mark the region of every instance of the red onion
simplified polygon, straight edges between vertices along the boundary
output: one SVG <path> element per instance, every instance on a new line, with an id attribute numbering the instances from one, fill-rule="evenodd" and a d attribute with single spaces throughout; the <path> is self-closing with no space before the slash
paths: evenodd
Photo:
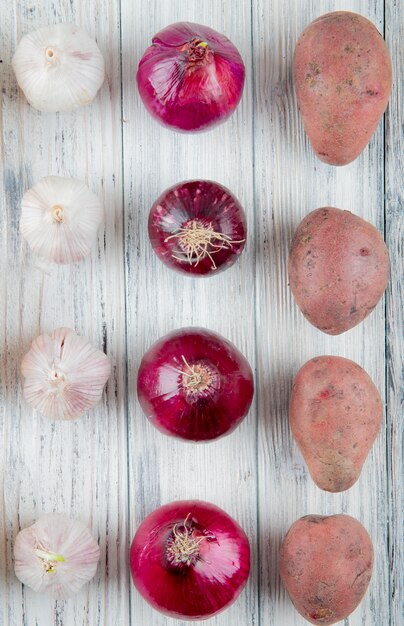
<path id="1" fill-rule="evenodd" d="M 164 192 L 153 204 L 149 217 L 149 236 L 154 250 L 159 258 L 169 267 L 188 274 L 205 275 L 225 269 L 234 264 L 244 247 L 246 236 L 246 222 L 243 208 L 229 190 L 215 182 L 194 180 L 177 184 Z"/>
<path id="2" fill-rule="evenodd" d="M 251 404 L 254 389 L 252 372 L 248 362 L 234 345 L 217 334 L 201 328 L 184 328 L 175 331 L 158 340 L 143 356 L 138 374 L 137 389 L 139 401 L 147 417 L 161 432 L 187 440 L 200 441 L 215 439 L 234 430 L 246 415 Z"/>
<path id="3" fill-rule="evenodd" d="M 132 542 L 130 554 L 130 565 L 134 584 L 142 596 L 157 610 L 172 617 L 193 620 L 206 619 L 220 612 L 234 602 L 246 584 L 250 569 L 250 548 L 248 539 L 241 527 L 224 511 L 210 503 L 190 500 L 170 503 L 159 508 L 149 515 L 139 527 Z"/>
<path id="4" fill-rule="evenodd" d="M 225 121 L 232 113 L 240 100 L 244 86 L 245 70 L 243 61 L 236 47 L 223 35 L 208 27 L 188 22 L 180 22 L 167 27 L 154 36 L 152 44 L 145 52 L 139 64 L 137 75 L 137 82 L 140 95 L 148 111 L 161 123 L 180 131 L 201 131 Z"/>

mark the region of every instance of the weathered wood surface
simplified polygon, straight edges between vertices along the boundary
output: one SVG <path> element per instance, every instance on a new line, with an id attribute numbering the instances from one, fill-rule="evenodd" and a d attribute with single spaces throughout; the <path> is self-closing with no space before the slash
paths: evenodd
<path id="1" fill-rule="evenodd" d="M 403 242 L 404 238 L 404 187 L 403 166 L 404 144 L 404 104 L 403 83 L 404 61 L 404 20 L 400 4 L 392 0 L 386 3 L 385 24 L 385 36 L 387 44 L 392 53 L 393 69 L 396 84 L 386 116 L 385 122 L 385 235 L 392 262 L 391 278 L 386 296 L 386 390 L 387 424 L 387 499 L 389 503 L 388 522 L 388 542 L 390 571 L 389 594 L 391 603 L 390 618 L 392 624 L 404 623 L 404 577 L 403 573 L 404 553 L 404 368 L 403 350 L 404 316 Z"/>
<path id="2" fill-rule="evenodd" d="M 402 327 L 403 146 L 402 123 L 402 6 L 393 0 L 310 1 L 268 0 L 137 2 L 126 0 L 37 0 L 23 0 L 1 6 L 0 50 L 1 106 L 0 240 L 0 625 L 155 626 L 185 623 L 156 614 L 132 587 L 128 570 L 128 546 L 139 521 L 160 504 L 184 498 L 207 499 L 223 507 L 242 524 L 250 538 L 254 554 L 249 585 L 234 606 L 206 624 L 218 626 L 302 626 L 305 622 L 292 607 L 277 574 L 277 554 L 282 537 L 295 519 L 307 513 L 350 513 L 366 525 L 375 543 L 375 572 L 366 598 L 345 624 L 353 626 L 403 625 L 403 512 Z M 367 149 L 354 163 L 342 168 L 329 167 L 315 159 L 304 134 L 293 91 L 291 64 L 296 38 L 311 19 L 336 8 L 356 11 L 370 18 L 385 36 L 394 61 L 395 87 L 388 112 Z M 257 390 L 252 409 L 244 422 L 231 436 L 207 445 L 186 444 L 161 435 L 145 419 L 136 400 L 136 374 L 142 354 L 153 341 L 172 329 L 189 325 L 210 327 L 234 342 L 248 358 L 255 372 Z M 385 234 L 393 265 L 387 297 L 360 326 L 339 337 L 328 337 L 309 325 L 296 308 L 287 284 L 286 259 L 291 236 L 300 219 L 312 209 L 327 205 L 349 209 L 375 224 Z M 335 354 L 354 359 L 369 372 L 386 401 L 385 422 L 357 484 L 344 494 L 328 494 L 315 487 L 291 437 L 287 421 L 287 405 L 292 377 L 306 360 L 318 354 Z M 160 127 L 144 110 L 134 82 L 136 66 L 153 33 L 179 19 L 203 23 L 227 34 L 240 50 L 246 65 L 247 79 L 242 102 L 229 122 L 201 135 L 180 135 Z M 211 178 L 229 187 L 245 206 L 249 227 L 248 245 L 239 262 L 225 273 L 205 280 L 192 279 L 170 272 L 154 255 L 147 239 L 147 215 L 152 202 L 168 186 L 189 178 Z M 93 104 L 73 114 L 42 114 L 30 108 L 17 88 L 9 61 L 22 34 L 45 24 L 60 21 L 76 22 L 96 38 L 106 60 L 107 80 Z M 34 336 L 62 325 L 70 326 L 107 351 L 115 367 L 102 404 L 76 423 L 52 424 L 31 411 L 22 398 L 19 363 Z M 24 190 L 48 173 L 80 177 L 105 201 L 105 228 L 91 257 L 81 264 L 42 271 L 18 233 L 20 199 Z M 101 563 L 95 578 L 83 592 L 67 602 L 55 602 L 21 587 L 13 572 L 12 545 L 18 531 L 46 511 L 59 510 L 88 522 L 101 544 Z"/>

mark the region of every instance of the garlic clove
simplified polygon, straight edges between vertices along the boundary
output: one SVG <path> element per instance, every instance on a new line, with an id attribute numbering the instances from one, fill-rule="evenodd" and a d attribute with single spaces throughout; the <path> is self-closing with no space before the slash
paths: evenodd
<path id="1" fill-rule="evenodd" d="M 47 112 L 70 111 L 91 102 L 103 83 L 105 74 L 103 57 L 95 41 L 82 30 L 72 24 L 57 24 L 41 28 L 24 36 L 21 40 L 13 57 L 12 64 L 19 85 L 31 105 L 38 110 Z"/>
<path id="2" fill-rule="evenodd" d="M 21 205 L 22 209 L 20 223 L 21 232 L 34 253 L 46 261 L 62 264 L 76 262 L 81 260 L 88 255 L 96 239 L 98 230 L 103 218 L 103 211 L 101 203 L 97 196 L 80 180 L 55 176 L 49 176 L 42 179 L 32 188 L 25 192 Z"/>
<path id="3" fill-rule="evenodd" d="M 23 390 L 26 401 L 43 415 L 52 420 L 64 420 L 77 419 L 85 412 L 97 404 L 101 398 L 105 384 L 109 377 L 111 369 L 110 361 L 103 352 L 92 347 L 88 340 L 76 334 L 73 330 L 66 328 L 59 328 L 48 334 L 41 335 L 34 340 L 29 351 L 23 358 L 21 366 L 21 372 L 25 379 Z"/>
<path id="4" fill-rule="evenodd" d="M 20 531 L 16 538 L 14 546 L 15 572 L 18 579 L 24 584 L 39 592 L 48 592 L 58 599 L 64 599 L 75 593 L 95 575 L 100 554 L 100 548 L 86 525 L 79 521 L 70 519 L 63 514 L 47 514 L 42 516 L 31 526 Z"/>

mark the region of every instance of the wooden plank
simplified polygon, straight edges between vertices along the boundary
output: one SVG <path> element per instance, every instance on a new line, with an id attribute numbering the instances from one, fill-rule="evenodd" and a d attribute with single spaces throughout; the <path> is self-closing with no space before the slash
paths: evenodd
<path id="1" fill-rule="evenodd" d="M 128 602 L 127 540 L 127 480 L 124 353 L 125 339 L 121 187 L 120 26 L 118 4 L 114 2 L 57 2 L 45 0 L 34 3 L 23 0 L 3 6 L 1 46 L 2 55 L 3 159 L 2 232 L 1 267 L 2 335 L 1 384 L 4 414 L 1 423 L 2 457 L 1 464 L 3 504 L 0 535 L 7 540 L 5 560 L 1 559 L 3 590 L 0 612 L 0 623 L 5 626 L 40 624 L 127 624 Z M 60 21 L 75 22 L 97 39 L 106 61 L 107 79 L 95 103 L 72 114 L 43 114 L 31 108 L 17 89 L 9 61 L 22 34 L 44 25 Z M 79 421 L 71 423 L 51 423 L 30 410 L 22 398 L 19 365 L 34 336 L 62 325 L 70 326 L 108 352 L 113 364 L 113 373 L 102 403 Z M 90 258 L 78 265 L 42 270 L 20 236 L 18 225 L 21 197 L 27 188 L 49 173 L 80 177 L 103 199 L 105 210 L 105 234 L 100 232 L 99 241 Z M 13 574 L 12 545 L 19 528 L 30 525 L 43 511 L 62 511 L 89 523 L 101 546 L 101 563 L 94 581 L 78 596 L 67 602 L 56 602 L 22 587 Z"/>
<path id="2" fill-rule="evenodd" d="M 389 465 L 387 498 L 389 503 L 389 530 L 390 600 L 391 606 L 390 625 L 399 626 L 403 623 L 404 607 L 404 579 L 403 574 L 404 552 L 404 451 L 403 447 L 404 437 L 403 411 L 404 378 L 403 363 L 404 359 L 403 342 L 404 316 L 403 267 L 404 212 L 403 156 L 404 152 L 403 129 L 403 92 L 404 52 L 403 48 L 404 22 L 400 4 L 391 0 L 386 3 L 386 16 L 385 36 L 392 58 L 394 83 L 392 97 L 386 114 L 385 137 L 385 179 L 386 239 L 391 260 L 391 273 L 386 302 L 386 347 L 387 367 L 386 376 L 387 426 L 388 430 L 387 447 Z"/>
<path id="3" fill-rule="evenodd" d="M 135 399 L 137 368 L 142 355 L 153 342 L 169 331 L 182 326 L 203 326 L 218 332 L 235 343 L 246 356 L 253 367 L 255 362 L 254 319 L 254 253 L 253 234 L 254 208 L 252 188 L 252 131 L 250 5 L 240 0 L 233 2 L 230 10 L 227 2 L 211 0 L 202 3 L 192 0 L 185 5 L 182 0 L 156 4 L 141 0 L 135 13 L 129 2 L 122 5 L 123 48 L 125 203 L 127 207 L 126 239 L 127 243 L 128 385 L 132 396 L 130 404 L 130 505 L 132 534 L 146 515 L 161 504 L 174 500 L 192 498 L 207 500 L 217 504 L 238 520 L 248 534 L 254 548 L 256 533 L 256 414 L 252 409 L 242 425 L 229 437 L 204 445 L 189 444 L 163 436 L 148 423 Z M 245 61 L 248 76 L 241 104 L 228 122 L 209 132 L 195 135 L 178 134 L 161 127 L 150 117 L 140 100 L 134 80 L 136 66 L 153 35 L 166 25 L 181 20 L 205 24 L 227 35 L 239 49 Z M 164 189 L 175 183 L 191 178 L 212 179 L 224 184 L 238 196 L 246 211 L 250 232 L 248 244 L 239 262 L 223 274 L 205 279 L 194 279 L 178 275 L 161 264 L 152 251 L 146 234 L 148 213 L 153 202 Z M 235 605 L 207 623 L 224 626 L 258 624 L 255 562 L 249 584 Z M 136 624 L 185 624 L 178 620 L 169 620 L 153 611 L 134 590 L 132 594 L 132 622 Z"/>
<path id="4" fill-rule="evenodd" d="M 331 514 L 345 512 L 359 519 L 370 531 L 376 550 L 374 577 L 368 593 L 361 606 L 349 619 L 349 625 L 388 623 L 389 607 L 385 600 L 388 592 L 387 541 L 386 460 L 385 455 L 386 433 L 384 428 L 370 454 L 358 483 L 344 494 L 328 494 L 319 490 L 311 479 L 289 431 L 287 411 L 292 380 L 297 371 L 309 358 L 322 354 L 334 354 L 352 358 L 367 370 L 382 393 L 384 389 L 384 307 L 382 301 L 374 313 L 358 327 L 338 337 L 326 336 L 306 322 L 293 301 L 287 282 L 287 254 L 292 235 L 300 220 L 313 209 L 326 205 L 349 209 L 383 229 L 383 130 L 381 124 L 368 148 L 354 163 L 339 169 L 325 165 L 315 158 L 309 146 L 297 108 L 293 89 L 292 62 L 294 47 L 300 33 L 312 19 L 336 8 L 334 2 L 322 1 L 297 5 L 293 0 L 284 2 L 253 0 L 254 74 L 255 161 L 256 231 L 257 262 L 256 271 L 256 322 L 259 347 L 257 380 L 259 387 L 258 405 L 259 423 L 259 485 L 260 623 L 294 626 L 305 623 L 294 609 L 280 582 L 278 572 L 278 554 L 280 543 L 290 525 L 298 518 L 309 513 Z M 383 30 L 383 2 L 357 1 L 339 3 L 338 8 L 356 11 L 370 18 L 379 29 Z"/>

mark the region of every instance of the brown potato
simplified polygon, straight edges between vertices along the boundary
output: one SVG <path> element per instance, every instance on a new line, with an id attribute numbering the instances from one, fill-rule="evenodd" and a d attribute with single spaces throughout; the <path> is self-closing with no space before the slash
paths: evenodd
<path id="1" fill-rule="evenodd" d="M 309 361 L 301 368 L 294 379 L 289 410 L 289 420 L 293 435 L 305 459 L 312 478 L 321 489 L 332 492 L 339 492 L 350 488 L 358 479 L 366 457 L 380 429 L 383 410 L 380 396 L 377 389 L 368 374 L 358 365 L 350 360 L 335 356 L 320 356 Z"/>
<path id="2" fill-rule="evenodd" d="M 374 25 L 362 16 L 351 12 L 339 11 L 324 15 L 314 21 L 304 30 L 297 43 L 294 56 L 294 77 L 296 93 L 306 132 L 318 158 L 331 165 L 344 165 L 356 159 L 369 142 L 388 103 L 392 85 L 392 71 L 391 60 L 384 41 Z"/>
<path id="3" fill-rule="evenodd" d="M 365 528 L 356 519 L 342 514 L 330 516 L 309 515 L 299 519 L 292 525 L 283 541 L 280 551 L 280 572 L 281 578 L 296 609 L 306 620 L 314 624 L 330 625 L 342 620 L 353 612 L 362 599 L 366 591 L 371 577 L 373 565 L 373 548 L 371 540 Z"/>
<path id="4" fill-rule="evenodd" d="M 325 207 L 313 211 L 302 220 L 294 234 L 289 255 L 289 278 L 290 286 L 296 302 L 307 319 L 315 326 L 324 332 L 333 335 L 337 335 L 346 331 L 358 324 L 372 311 L 382 296 L 387 284 L 389 268 L 388 252 L 381 235 L 374 226 L 352 213 L 335 208 Z"/>

